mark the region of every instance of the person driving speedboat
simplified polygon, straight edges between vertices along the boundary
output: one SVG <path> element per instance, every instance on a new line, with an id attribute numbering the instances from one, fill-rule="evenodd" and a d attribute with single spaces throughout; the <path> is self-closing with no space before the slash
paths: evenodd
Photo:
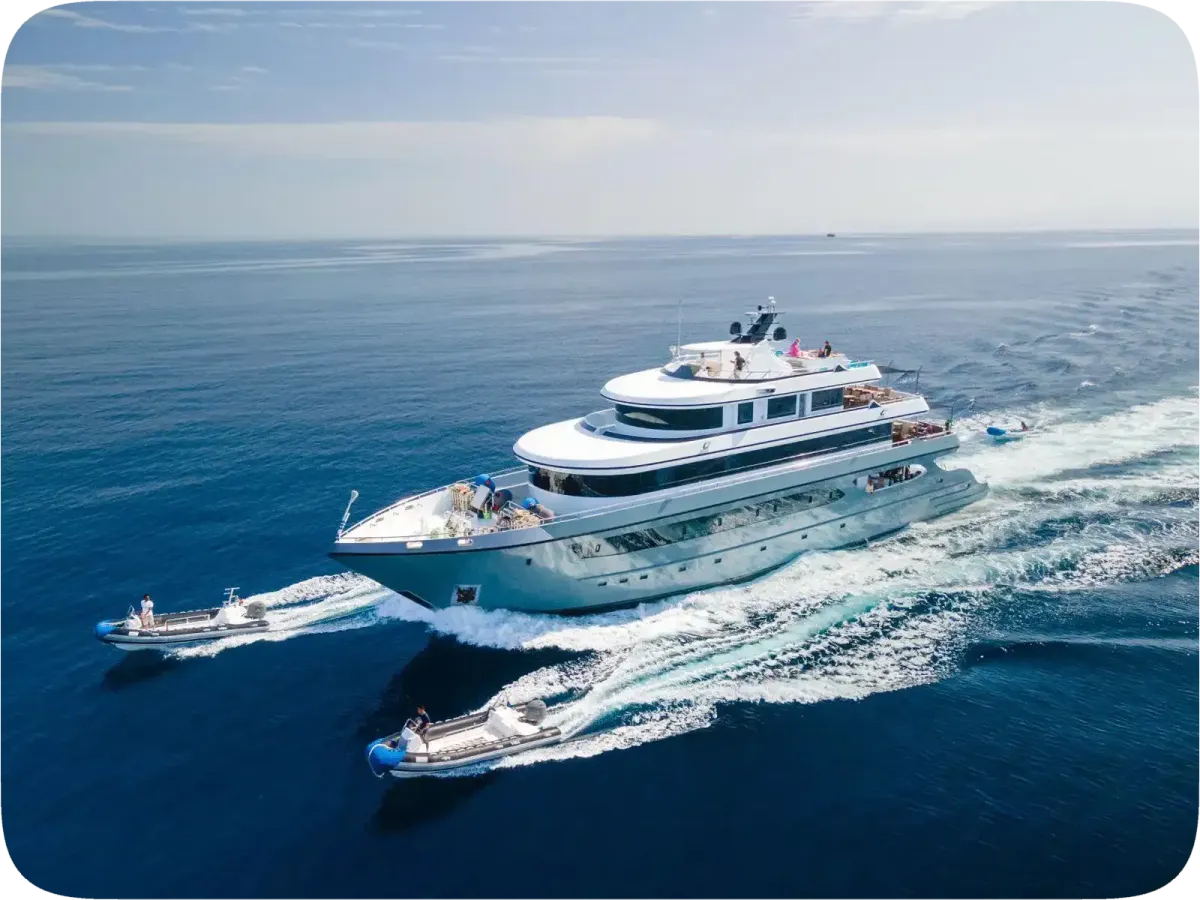
<path id="1" fill-rule="evenodd" d="M 424 740 L 427 732 L 431 725 L 431 720 L 424 707 L 418 704 L 417 709 L 417 713 L 414 719 L 414 732 Z"/>
<path id="2" fill-rule="evenodd" d="M 154 625 L 153 603 L 149 594 L 145 594 L 141 602 L 141 611 L 140 616 L 142 627 L 150 627 Z"/>

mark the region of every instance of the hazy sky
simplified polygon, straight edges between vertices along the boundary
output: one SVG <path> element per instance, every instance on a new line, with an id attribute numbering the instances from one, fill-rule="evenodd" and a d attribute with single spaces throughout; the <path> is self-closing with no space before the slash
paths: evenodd
<path id="1" fill-rule="evenodd" d="M 1197 67 L 1185 35 L 1155 10 L 1115 3 L 297 3 L 272 3 L 91 3 L 57 7 L 29 19 L 12 41 L 3 73 L 3 232 L 8 235 L 282 237 L 518 234 L 789 233 L 1030 228 L 1197 226 Z"/>

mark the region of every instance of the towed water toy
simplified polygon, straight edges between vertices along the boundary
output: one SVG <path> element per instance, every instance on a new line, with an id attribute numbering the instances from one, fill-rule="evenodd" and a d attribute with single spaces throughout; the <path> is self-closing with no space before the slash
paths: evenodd
<path id="1" fill-rule="evenodd" d="M 437 774 L 564 741 L 566 736 L 556 727 L 543 725 L 548 710 L 544 701 L 537 699 L 512 706 L 502 705 L 469 715 L 431 724 L 422 735 L 417 733 L 415 721 L 409 718 L 399 733 L 373 741 L 367 746 L 366 757 L 372 773 L 381 778 L 387 775 L 400 778 Z"/>
<path id="2" fill-rule="evenodd" d="M 1019 425 L 1014 427 L 1004 428 L 996 426 L 988 426 L 986 430 L 987 434 L 997 443 L 1003 443 L 1021 440 L 1024 437 L 1033 431 L 1033 426 L 1024 426 Z"/>
<path id="3" fill-rule="evenodd" d="M 101 621 L 94 626 L 94 634 L 100 641 L 125 650 L 164 649 L 225 639 L 236 635 L 265 630 L 268 626 L 265 603 L 260 600 L 245 601 L 238 597 L 236 587 L 226 590 L 227 599 L 217 608 L 155 615 L 151 614 L 145 622 L 131 606 L 124 619 Z"/>

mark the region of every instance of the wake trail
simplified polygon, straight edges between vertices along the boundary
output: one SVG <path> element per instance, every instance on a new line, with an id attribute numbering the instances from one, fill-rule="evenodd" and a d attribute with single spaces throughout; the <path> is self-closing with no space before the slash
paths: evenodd
<path id="1" fill-rule="evenodd" d="M 957 423 L 963 446 L 944 465 L 969 468 L 992 487 L 988 497 L 959 512 L 911 527 L 869 547 L 805 554 L 782 570 L 747 585 L 721 588 L 584 618 L 562 618 L 464 607 L 427 611 L 357 574 L 322 576 L 259 596 L 279 619 L 267 633 L 182 651 L 179 655 L 209 655 L 245 643 L 393 622 L 410 622 L 467 644 L 518 651 L 552 648 L 577 654 L 571 661 L 536 669 L 503 687 L 487 704 L 543 698 L 552 703 L 549 720 L 572 739 L 495 762 L 493 768 L 590 756 L 689 732 L 713 724 L 721 704 L 734 702 L 809 703 L 838 698 L 847 700 L 935 681 L 953 672 L 974 623 L 1018 596 L 1044 596 L 1160 576 L 1198 562 L 1197 402 L 1195 396 L 1169 398 L 1090 420 L 1086 410 L 1026 409 L 1004 413 L 1037 420 L 1037 432 L 1019 443 L 995 445 L 983 433 L 991 417 L 968 417 Z"/>
<path id="2" fill-rule="evenodd" d="M 954 464 L 970 468 L 992 484 L 988 499 L 949 516 L 921 524 L 871 547 L 811 554 L 753 585 L 697 593 L 629 618 L 545 628 L 519 645 L 590 651 L 581 661 L 536 670 L 505 687 L 490 701 L 518 701 L 538 696 L 564 698 L 552 711 L 551 720 L 576 740 L 501 760 L 497 768 L 590 756 L 708 727 L 716 718 L 719 704 L 733 702 L 808 703 L 837 698 L 853 699 L 933 681 L 951 672 L 977 615 L 1018 592 L 1069 591 L 1158 576 L 1200 561 L 1200 533 L 1195 518 L 1197 405 L 1194 398 L 1170 398 L 1091 421 L 1046 415 L 1036 438 L 1003 447 L 978 438 L 986 424 L 967 421 L 968 436 Z M 1173 452 L 1182 457 L 1134 474 L 1087 472 L 1107 465 L 1158 458 Z M 439 620 L 435 613 L 430 626 L 451 631 L 466 625 L 459 639 L 481 642 L 480 622 Z M 1152 515 L 1137 516 L 1138 504 L 1155 503 L 1172 490 L 1184 504 L 1155 506 Z"/>
<path id="3" fill-rule="evenodd" d="M 280 641 L 299 636 L 342 631 L 371 626 L 378 621 L 376 609 L 380 602 L 396 595 L 368 579 L 348 573 L 313 577 L 275 591 L 249 596 L 243 599 L 261 601 L 268 607 L 268 628 L 253 634 L 241 635 L 206 644 L 179 648 L 170 652 L 177 658 L 213 657 L 224 651 L 265 641 Z"/>

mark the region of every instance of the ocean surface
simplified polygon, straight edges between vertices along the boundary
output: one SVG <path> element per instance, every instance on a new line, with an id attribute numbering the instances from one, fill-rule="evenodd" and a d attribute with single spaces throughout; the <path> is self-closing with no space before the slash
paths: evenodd
<path id="1" fill-rule="evenodd" d="M 1196 232 L 622 240 L 77 245 L 4 242 L 2 262 L 2 776 L 4 841 L 20 872 L 46 891 L 85 897 L 432 896 L 1127 896 L 1167 884 L 1188 860 L 1198 828 L 1198 249 Z M 593 617 L 558 619 L 464 609 L 428 613 L 334 563 L 326 554 L 352 488 L 362 515 L 408 493 L 511 464 L 511 444 L 528 428 L 604 407 L 598 390 L 610 376 L 662 363 L 675 340 L 710 339 L 771 294 L 794 336 L 920 372 L 919 387 L 943 417 L 953 408 L 964 443 L 954 461 L 991 483 L 986 501 L 866 547 L 810 555 L 760 581 Z M 376 781 L 363 759 L 367 740 L 395 730 L 419 701 L 443 719 L 498 698 L 567 697 L 555 716 L 583 729 L 581 739 L 459 778 Z M 281 624 L 268 635 L 168 655 L 125 654 L 94 641 L 91 627 L 151 592 L 160 611 L 215 605 L 230 584 L 271 604 Z M 1036 422 L 1035 436 L 1003 447 L 981 437 L 988 423 Z"/>

